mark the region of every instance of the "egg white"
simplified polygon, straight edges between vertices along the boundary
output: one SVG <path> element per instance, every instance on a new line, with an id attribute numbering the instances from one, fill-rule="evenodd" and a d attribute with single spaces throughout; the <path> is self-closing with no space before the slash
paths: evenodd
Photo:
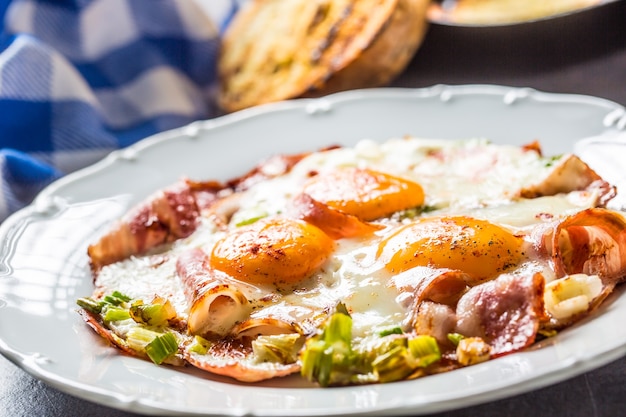
<path id="1" fill-rule="evenodd" d="M 595 196 L 580 192 L 526 200 L 518 197 L 520 188 L 541 182 L 552 170 L 546 159 L 533 152 L 526 152 L 515 146 L 494 145 L 480 139 L 459 141 L 401 138 L 379 143 L 369 140 L 362 141 L 354 147 L 314 153 L 301 160 L 289 173 L 254 185 L 242 194 L 238 202 L 238 209 L 231 218 L 229 228 L 234 229 L 239 223 L 260 217 L 284 214 L 288 209 L 289 203 L 311 175 L 344 166 L 365 167 L 412 180 L 424 187 L 427 205 L 432 211 L 421 215 L 461 214 L 486 219 L 517 232 L 542 221 L 546 215 L 556 217 L 572 213 L 593 205 Z M 339 302 L 345 303 L 353 317 L 353 333 L 356 339 L 365 339 L 384 330 L 396 327 L 406 328 L 411 312 L 410 296 L 390 284 L 392 275 L 376 257 L 376 249 L 381 238 L 398 224 L 415 220 L 410 218 L 383 220 L 386 228 L 367 238 L 340 239 L 333 254 L 321 268 L 289 291 L 279 291 L 270 286 L 239 284 L 240 289 L 254 307 L 252 317 L 275 317 L 299 322 L 312 321 L 329 311 Z M 117 290 L 133 298 L 149 301 L 156 295 L 168 298 L 182 319 L 187 317 L 189 306 L 175 268 L 177 257 L 186 250 L 199 247 L 210 253 L 213 246 L 226 233 L 212 217 L 204 217 L 196 231 L 189 237 L 159 248 L 149 255 L 134 257 L 103 267 L 96 279 L 97 292 L 104 294 Z M 530 269 L 550 271 L 547 266 L 531 256 L 518 267 L 518 272 Z"/>

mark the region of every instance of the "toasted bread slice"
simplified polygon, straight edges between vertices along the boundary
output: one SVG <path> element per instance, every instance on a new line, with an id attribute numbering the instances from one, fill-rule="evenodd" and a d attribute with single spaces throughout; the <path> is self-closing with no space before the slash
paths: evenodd
<path id="1" fill-rule="evenodd" d="M 219 64 L 220 84 L 219 103 L 224 110 L 233 111 L 264 103 L 299 97 L 319 96 L 338 91 L 384 85 L 405 68 L 421 43 L 427 28 L 425 13 L 430 0 L 252 0 L 235 17 L 224 35 Z"/>

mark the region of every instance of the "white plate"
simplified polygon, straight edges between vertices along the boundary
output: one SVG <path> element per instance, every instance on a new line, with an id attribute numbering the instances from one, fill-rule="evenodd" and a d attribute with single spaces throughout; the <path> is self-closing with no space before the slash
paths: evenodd
<path id="1" fill-rule="evenodd" d="M 258 160 L 271 154 L 312 150 L 335 143 L 349 145 L 362 138 L 383 139 L 409 134 L 417 136 L 452 138 L 487 137 L 496 142 L 522 144 L 539 138 L 548 154 L 571 150 L 578 139 L 593 137 L 599 142 L 615 140 L 626 121 L 624 108 L 606 100 L 582 96 L 546 94 L 532 90 L 492 86 L 437 86 L 418 90 L 386 89 L 354 91 L 317 99 L 286 102 L 253 109 L 158 135 L 114 154 L 94 166 L 68 176 L 46 189 L 30 207 L 16 214 L 0 226 L 2 246 L 0 268 L 0 350 L 8 358 L 34 376 L 63 391 L 82 398 L 121 409 L 152 414 L 283 416 L 382 415 L 421 414 L 456 408 L 513 395 L 560 381 L 604 364 L 626 354 L 626 328 L 622 325 L 626 310 L 626 297 L 617 295 L 591 319 L 561 334 L 543 347 L 455 371 L 418 380 L 379 385 L 323 389 L 306 387 L 296 376 L 251 386 L 193 371 L 178 371 L 123 355 L 107 345 L 84 324 L 75 311 L 75 299 L 91 294 L 91 280 L 87 264 L 86 246 L 133 203 L 184 175 L 198 179 L 227 179 L 244 173 Z"/>

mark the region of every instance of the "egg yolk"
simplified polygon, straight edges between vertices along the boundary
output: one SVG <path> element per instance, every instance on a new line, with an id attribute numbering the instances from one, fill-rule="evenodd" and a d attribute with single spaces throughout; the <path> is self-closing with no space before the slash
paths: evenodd
<path id="1" fill-rule="evenodd" d="M 338 169 L 313 177 L 304 187 L 304 192 L 317 201 L 324 203 L 330 207 L 355 216 L 367 221 L 378 219 L 398 211 L 420 206 L 424 203 L 424 192 L 420 185 L 412 181 L 372 170 L 347 167 Z"/>
<path id="2" fill-rule="evenodd" d="M 239 280 L 256 284 L 293 284 L 308 277 L 327 260 L 334 248 L 334 241 L 317 227 L 300 220 L 276 217 L 262 219 L 250 225 L 240 227 L 225 236 L 215 244 L 210 257 L 210 266 L 224 272 Z"/>
<path id="3" fill-rule="evenodd" d="M 488 279 L 516 264 L 521 260 L 523 254 L 521 249 L 522 239 L 515 236 L 503 228 L 488 222 L 463 216 L 451 216 L 453 217 L 430 218 L 417 221 L 403 226 L 384 239 L 379 246 L 377 255 L 385 264 L 387 269 L 394 273 L 399 273 L 418 266 L 455 269 L 465 272 L 475 280 Z"/>

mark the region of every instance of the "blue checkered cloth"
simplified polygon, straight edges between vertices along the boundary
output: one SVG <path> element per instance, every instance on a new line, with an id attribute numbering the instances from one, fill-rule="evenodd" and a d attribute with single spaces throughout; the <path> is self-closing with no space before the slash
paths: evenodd
<path id="1" fill-rule="evenodd" d="M 0 220 L 28 204 L 41 189 L 59 177 L 97 161 L 113 150 L 124 147 L 152 134 L 216 115 L 213 97 L 216 81 L 215 63 L 219 45 L 219 33 L 236 9 L 236 1 L 229 0 L 0 0 Z"/>

